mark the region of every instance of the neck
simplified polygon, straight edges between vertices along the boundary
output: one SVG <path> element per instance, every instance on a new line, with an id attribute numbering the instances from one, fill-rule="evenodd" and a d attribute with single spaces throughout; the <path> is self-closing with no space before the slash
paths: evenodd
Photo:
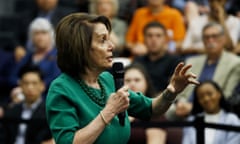
<path id="1" fill-rule="evenodd" d="M 214 54 L 208 55 L 207 62 L 208 64 L 212 64 L 217 62 L 221 55 L 221 53 L 217 54 L 218 53 Z"/>
<path id="2" fill-rule="evenodd" d="M 152 61 L 154 61 L 164 56 L 165 54 L 165 52 L 161 51 L 157 53 L 150 53 L 149 55 L 149 59 Z"/>
<path id="3" fill-rule="evenodd" d="M 100 73 L 101 72 L 91 71 L 88 69 L 87 72 L 87 74 L 82 76 L 82 80 L 89 86 L 96 88 L 100 88 L 98 82 L 98 77 Z"/>
<path id="4" fill-rule="evenodd" d="M 209 21 L 211 21 L 224 22 L 227 18 L 228 16 L 225 12 L 223 18 L 224 19 L 219 19 L 219 17 L 212 14 L 209 14 L 209 18 L 208 16 Z"/>
<path id="5" fill-rule="evenodd" d="M 49 52 L 52 48 L 53 47 L 48 47 L 46 48 L 40 49 L 36 49 L 36 52 L 35 53 L 39 55 L 43 54 L 44 55 Z"/>
<path id="6" fill-rule="evenodd" d="M 150 7 L 152 13 L 155 14 L 159 12 L 163 9 L 163 5 L 162 4 L 160 5 L 154 6 L 150 5 L 149 7 Z"/>
<path id="7" fill-rule="evenodd" d="M 218 109 L 212 112 L 205 112 L 210 115 L 215 115 L 220 113 L 221 109 L 219 107 Z"/>
<path id="8" fill-rule="evenodd" d="M 39 97 L 38 99 L 32 100 L 27 101 L 26 99 L 25 103 L 27 107 L 31 107 L 35 102 L 39 100 Z M 41 97 L 41 96 L 40 95 L 40 97 Z"/>

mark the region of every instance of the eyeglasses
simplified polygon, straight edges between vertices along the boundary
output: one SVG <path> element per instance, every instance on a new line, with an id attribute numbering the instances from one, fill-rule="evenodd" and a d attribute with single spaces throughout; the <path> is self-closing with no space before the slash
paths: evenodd
<path id="1" fill-rule="evenodd" d="M 222 33 L 217 33 L 219 34 L 213 34 L 207 35 L 203 35 L 203 39 L 206 40 L 210 39 L 211 38 L 215 39 L 220 38 L 218 37 L 222 35 Z"/>

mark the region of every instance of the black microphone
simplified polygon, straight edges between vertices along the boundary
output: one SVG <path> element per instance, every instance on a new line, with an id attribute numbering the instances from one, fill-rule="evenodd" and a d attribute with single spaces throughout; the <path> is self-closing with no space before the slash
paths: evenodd
<path id="1" fill-rule="evenodd" d="M 116 91 L 121 88 L 124 84 L 124 79 L 123 81 L 124 77 L 123 79 L 124 75 L 124 68 L 122 63 L 120 62 L 117 62 L 113 63 L 113 65 L 112 70 L 115 83 L 115 89 Z M 118 114 L 118 116 L 120 125 L 124 126 L 125 124 L 125 111 Z"/>

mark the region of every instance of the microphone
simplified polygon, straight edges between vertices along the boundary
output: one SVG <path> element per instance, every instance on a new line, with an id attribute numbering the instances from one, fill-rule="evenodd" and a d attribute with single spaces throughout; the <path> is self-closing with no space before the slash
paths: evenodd
<path id="1" fill-rule="evenodd" d="M 113 65 L 112 69 L 115 85 L 115 89 L 116 91 L 122 87 L 124 83 L 123 79 L 124 75 L 124 68 L 122 63 L 120 62 L 117 62 L 113 63 Z M 118 116 L 120 125 L 124 126 L 125 124 L 125 111 L 118 114 Z"/>

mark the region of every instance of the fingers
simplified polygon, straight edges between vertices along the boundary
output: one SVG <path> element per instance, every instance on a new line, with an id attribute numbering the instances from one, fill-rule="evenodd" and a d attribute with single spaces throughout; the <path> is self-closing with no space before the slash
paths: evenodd
<path id="1" fill-rule="evenodd" d="M 199 83 L 200 82 L 196 80 L 196 78 L 197 76 L 191 72 L 190 73 L 186 75 L 187 79 L 190 84 L 193 84 L 198 85 Z"/>
<path id="2" fill-rule="evenodd" d="M 192 66 L 191 64 L 186 65 L 182 62 L 180 62 L 175 69 L 175 74 L 178 75 L 185 75 L 186 73 Z"/>
<path id="3" fill-rule="evenodd" d="M 193 66 L 191 65 L 187 65 L 183 67 L 180 72 L 181 75 L 185 75 L 188 70 Z"/>
<path id="4" fill-rule="evenodd" d="M 198 81 L 195 79 L 190 79 L 187 81 L 191 84 L 197 85 L 200 84 L 199 81 Z"/>
<path id="5" fill-rule="evenodd" d="M 128 91 L 129 89 L 130 88 L 126 85 L 124 86 L 117 91 L 115 97 L 119 103 L 124 105 L 124 107 L 128 107 L 129 105 L 130 100 L 129 99 L 129 95 L 130 95 Z"/>
<path id="6" fill-rule="evenodd" d="M 181 62 L 176 66 L 175 70 L 174 74 L 175 72 L 175 75 L 179 75 L 180 72 L 184 65 L 184 64 L 185 63 Z"/>

